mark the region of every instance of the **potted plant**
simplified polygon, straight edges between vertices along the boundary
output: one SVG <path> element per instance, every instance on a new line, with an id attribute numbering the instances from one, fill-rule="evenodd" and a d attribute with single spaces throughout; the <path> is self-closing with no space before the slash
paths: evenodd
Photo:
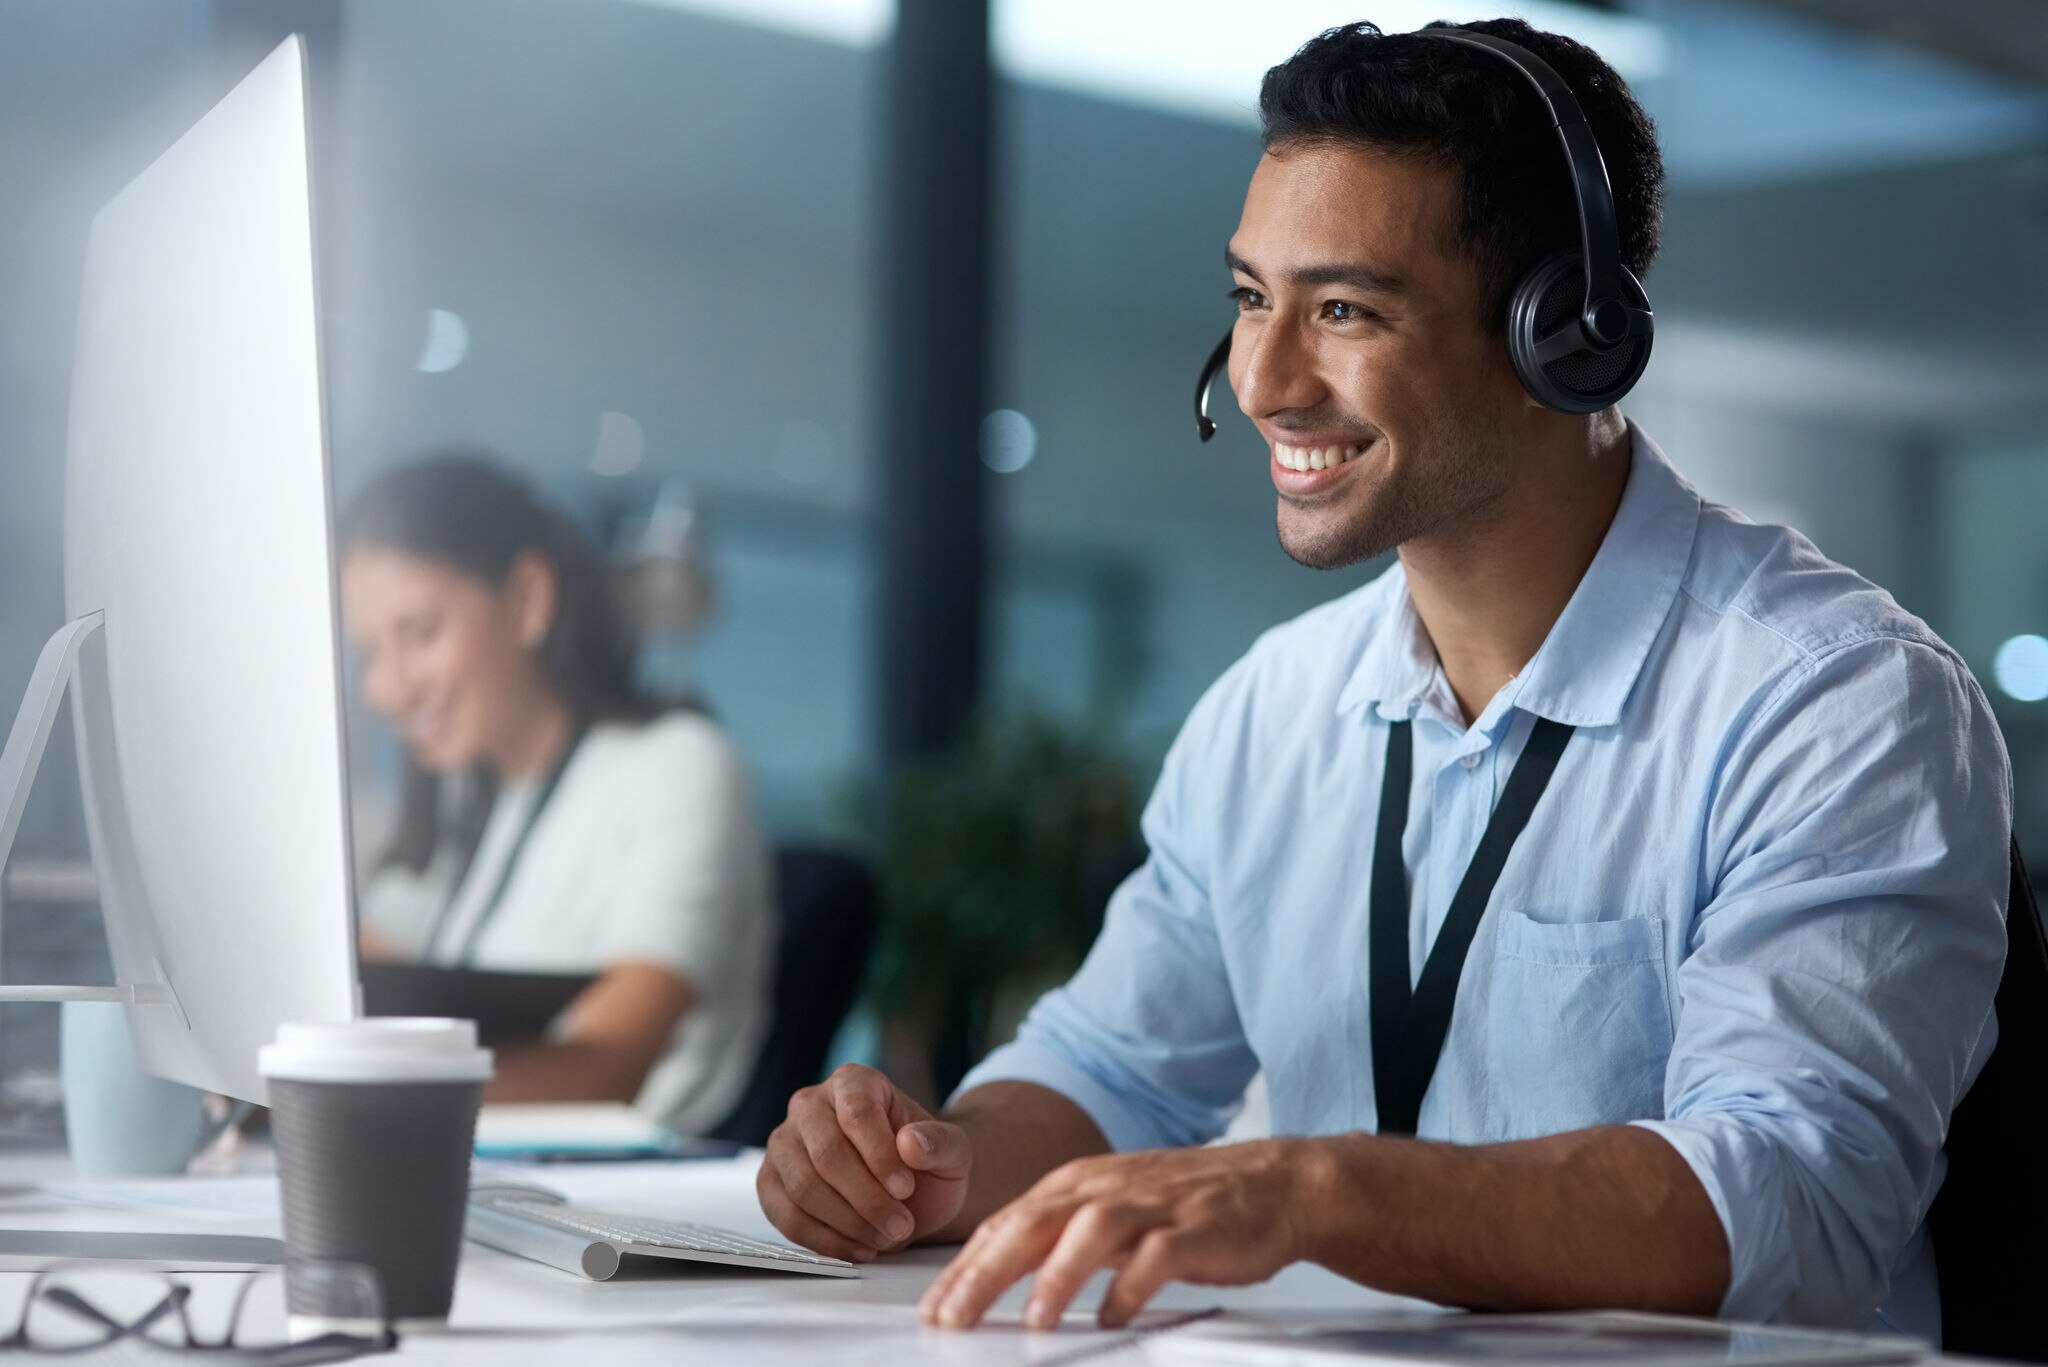
<path id="1" fill-rule="evenodd" d="M 867 996 L 883 1027 L 885 1063 L 899 1084 L 928 1099 L 941 1098 L 989 1044 L 1008 1038 L 1032 999 L 1073 972 L 1097 934 L 1108 893 L 1142 858 L 1136 820 L 1136 787 L 1124 761 L 1101 739 L 1031 710 L 985 715 L 956 748 L 901 767 L 855 800 L 855 817 L 878 871 L 883 920 Z"/>

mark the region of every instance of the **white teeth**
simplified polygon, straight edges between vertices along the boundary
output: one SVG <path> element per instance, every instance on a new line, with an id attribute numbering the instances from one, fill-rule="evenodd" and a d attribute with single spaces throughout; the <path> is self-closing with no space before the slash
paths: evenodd
<path id="1" fill-rule="evenodd" d="M 1364 445 L 1313 447 L 1298 447 L 1276 442 L 1274 450 L 1277 462 L 1286 468 L 1299 472 L 1332 469 L 1357 458 L 1365 449 Z"/>

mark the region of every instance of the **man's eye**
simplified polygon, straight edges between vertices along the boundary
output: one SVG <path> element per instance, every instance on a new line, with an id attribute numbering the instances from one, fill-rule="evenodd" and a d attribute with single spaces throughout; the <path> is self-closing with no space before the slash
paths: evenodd
<path id="1" fill-rule="evenodd" d="M 1332 321 L 1341 322 L 1363 321 L 1373 316 L 1370 311 L 1354 303 L 1340 300 L 1330 300 L 1323 305 L 1324 316 Z"/>
<path id="2" fill-rule="evenodd" d="M 1264 307 L 1266 302 L 1262 294 L 1248 287 L 1239 286 L 1231 290 L 1228 297 L 1234 301 L 1239 311 L 1244 312 Z"/>

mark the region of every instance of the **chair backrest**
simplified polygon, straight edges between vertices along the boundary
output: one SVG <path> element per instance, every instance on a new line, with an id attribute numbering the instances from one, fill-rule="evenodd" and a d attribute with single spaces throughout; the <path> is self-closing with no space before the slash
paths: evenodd
<path id="1" fill-rule="evenodd" d="M 2048 939 L 2016 840 L 2011 849 L 2011 886 L 2007 917 L 2008 952 L 1994 1007 L 1998 1033 L 1993 1053 L 1953 1116 L 1946 1143 L 1948 1174 L 1928 1216 L 1940 1284 L 1944 1351 L 2048 1363 L 2048 1316 L 2042 1309 L 2048 1290 L 2048 1027 Z"/>
<path id="2" fill-rule="evenodd" d="M 823 848 L 791 847 L 776 851 L 775 870 L 781 921 L 769 1034 L 749 1085 L 731 1115 L 712 1132 L 713 1137 L 759 1146 L 784 1117 L 790 1094 L 819 1080 L 834 1037 L 860 991 L 879 921 L 879 898 L 875 878 L 866 865 L 853 856 Z"/>

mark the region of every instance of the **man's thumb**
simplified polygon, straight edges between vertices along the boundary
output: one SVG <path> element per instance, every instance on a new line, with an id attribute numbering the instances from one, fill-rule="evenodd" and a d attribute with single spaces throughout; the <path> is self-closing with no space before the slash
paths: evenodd
<path id="1" fill-rule="evenodd" d="M 971 1146 L 965 1131 L 956 1125 L 941 1121 L 923 1121 L 904 1126 L 897 1134 L 897 1147 L 904 1162 L 914 1170 L 948 1180 L 964 1178 L 972 1164 Z"/>

